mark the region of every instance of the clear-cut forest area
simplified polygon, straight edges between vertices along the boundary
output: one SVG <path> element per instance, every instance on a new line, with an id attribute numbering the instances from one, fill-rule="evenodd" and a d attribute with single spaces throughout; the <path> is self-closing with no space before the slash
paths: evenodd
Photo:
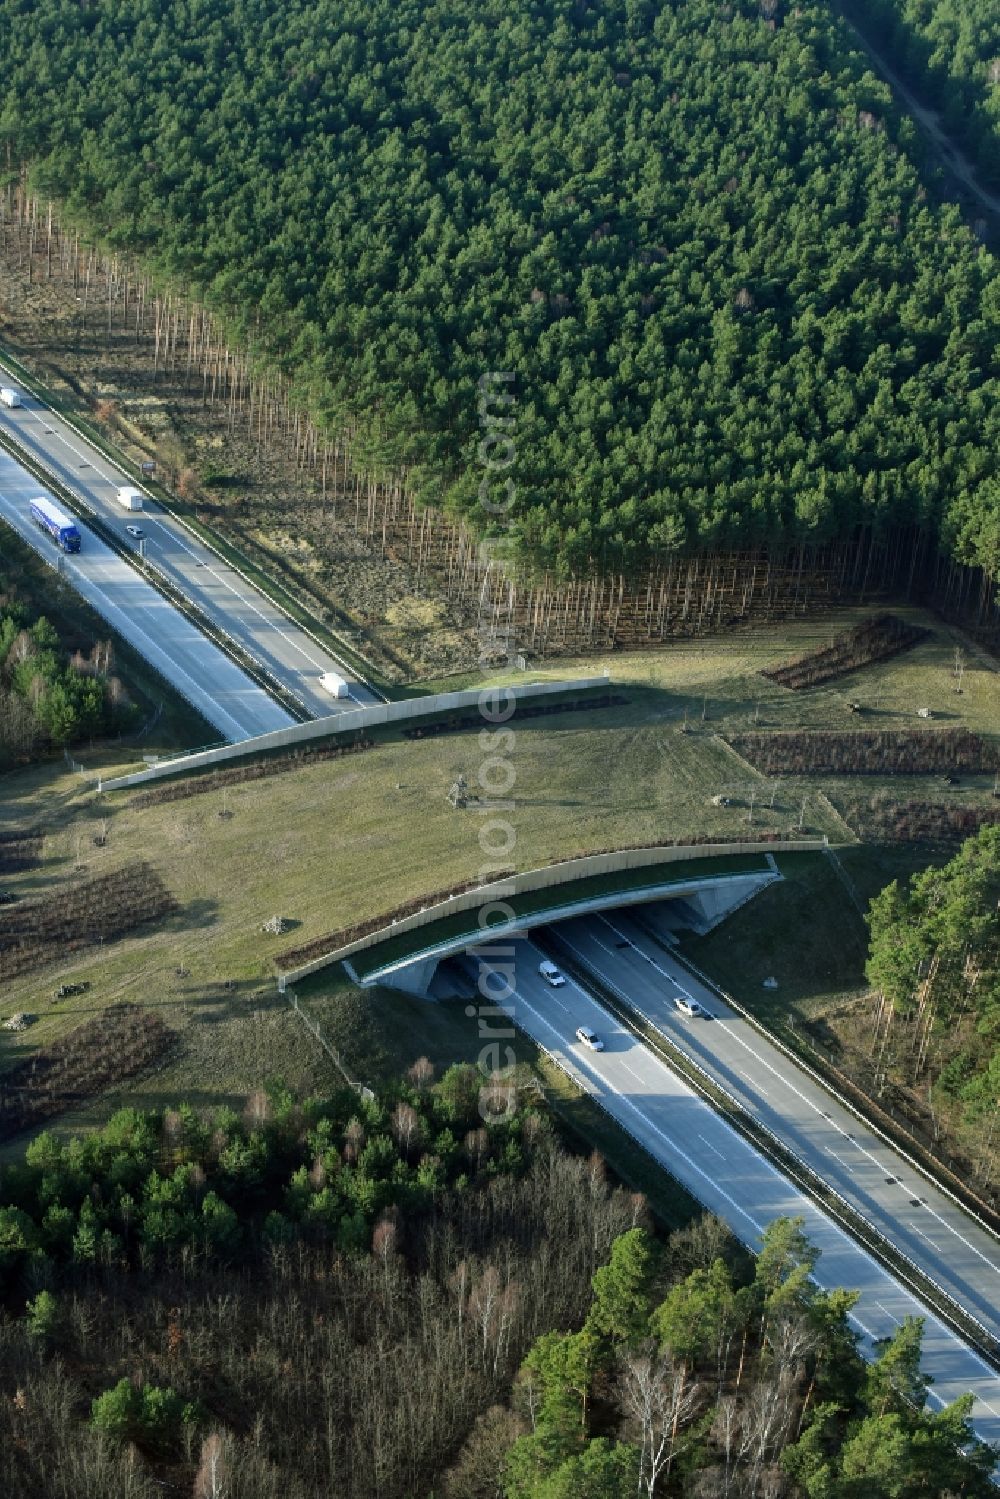
<path id="1" fill-rule="evenodd" d="M 996 1288 L 1000 1259 L 1000 6 L 987 0 L 0 0 L 0 1499 L 989 1499 L 1000 1480 Z M 234 663 L 286 729 L 208 722 Z M 26 529 L 36 485 L 65 502 L 84 532 L 80 558 Z M 130 564 L 176 604 L 177 657 L 153 650 Z"/>
<path id="2" fill-rule="evenodd" d="M 23 25 L 21 5 L 0 7 L 5 44 L 1 130 L 7 161 L 103 244 L 140 253 L 161 277 L 197 290 L 238 343 L 282 367 L 326 431 L 350 430 L 356 459 L 374 473 L 404 472 L 408 488 L 489 529 L 499 525 L 483 506 L 477 381 L 487 372 L 515 372 L 516 424 L 515 499 L 501 527 L 514 553 L 565 576 L 634 569 L 677 551 L 846 542 L 859 528 L 929 539 L 951 556 L 996 572 L 998 551 L 997 416 L 992 360 L 1000 301 L 998 270 L 955 207 L 933 203 L 919 175 L 920 139 L 842 22 L 826 4 L 627 4 L 618 11 L 555 0 L 545 4 L 289 3 L 76 6 L 45 0 Z"/>

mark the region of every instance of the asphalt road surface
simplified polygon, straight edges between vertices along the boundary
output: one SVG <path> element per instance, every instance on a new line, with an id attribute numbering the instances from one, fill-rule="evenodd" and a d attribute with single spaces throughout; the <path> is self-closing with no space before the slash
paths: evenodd
<path id="1" fill-rule="evenodd" d="M 82 539 L 81 552 L 67 556 L 30 518 L 29 502 L 43 492 L 37 480 L 0 450 L 0 515 L 14 530 L 83 595 L 102 617 L 192 703 L 227 740 L 236 742 L 293 724 L 293 718 L 125 561 L 98 539 L 82 522 L 76 521 Z"/>
<path id="2" fill-rule="evenodd" d="M 625 910 L 562 924 L 552 931 L 613 991 L 644 1015 L 663 1034 L 836 1192 L 865 1220 L 1000 1343 L 1000 1244 L 990 1231 L 907 1161 L 718 996 L 702 984 Z M 708 1014 L 689 1018 L 676 1008 L 675 998 L 686 995 L 696 1000 Z"/>
<path id="3" fill-rule="evenodd" d="M 1000 1376 L 777 1170 L 669 1068 L 572 980 L 553 990 L 537 972 L 544 954 L 527 939 L 516 942 L 514 996 L 503 1006 L 515 1024 L 537 1042 L 657 1160 L 703 1204 L 726 1221 L 740 1240 L 756 1249 L 764 1227 L 778 1216 L 802 1216 L 807 1237 L 821 1252 L 814 1279 L 823 1289 L 845 1286 L 861 1292 L 853 1319 L 865 1353 L 910 1315 L 925 1317 L 923 1366 L 934 1382 L 928 1399 L 935 1410 L 970 1390 L 977 1396 L 972 1418 L 975 1431 L 984 1440 L 1000 1442 Z M 594 1054 L 574 1039 L 579 1025 L 589 1025 L 605 1043 L 605 1051 Z M 498 1036 L 498 1022 L 491 1010 L 488 1028 L 491 1040 Z M 474 951 L 465 961 L 475 972 L 480 966 Z M 483 969 L 498 961 L 494 953 L 481 959 Z M 516 1056 L 517 1040 L 512 1027 L 511 1046 Z"/>
<path id="4" fill-rule="evenodd" d="M 22 406 L 11 410 L 0 404 L 0 429 L 22 443 L 31 456 L 120 535 L 123 543 L 138 549 L 139 540 L 130 537 L 125 528 L 129 523 L 141 527 L 148 560 L 209 619 L 234 640 L 262 667 L 280 681 L 313 717 L 324 717 L 379 700 L 349 669 L 334 659 L 300 627 L 152 499 L 145 497 L 142 512 L 126 512 L 116 500 L 117 487 L 134 482 L 101 452 L 52 411 L 23 390 L 13 375 L 9 382 L 21 391 Z M 350 682 L 350 697 L 336 700 L 318 684 L 324 672 L 335 672 Z M 210 692 L 214 684 L 209 677 L 202 684 Z"/>

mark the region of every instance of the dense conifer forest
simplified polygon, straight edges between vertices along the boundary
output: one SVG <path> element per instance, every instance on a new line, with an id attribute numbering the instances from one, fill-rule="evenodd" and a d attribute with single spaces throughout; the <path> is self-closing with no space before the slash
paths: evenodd
<path id="1" fill-rule="evenodd" d="M 330 430 L 347 429 L 369 470 L 405 469 L 410 489 L 443 502 L 557 574 L 632 569 L 670 551 L 811 543 L 914 524 L 963 560 L 997 571 L 1000 549 L 997 384 L 990 366 L 1000 310 L 999 270 L 952 207 L 934 206 L 919 176 L 920 139 L 826 3 L 631 0 L 614 10 L 577 0 L 428 7 L 417 0 L 248 0 L 236 5 L 3 0 L 0 134 L 8 163 L 105 244 L 138 252 L 165 277 L 202 294 L 234 339 L 282 365 Z M 477 383 L 485 373 L 510 371 L 516 404 L 515 461 L 509 472 L 483 470 Z"/>
<path id="2" fill-rule="evenodd" d="M 1000 827 L 987 827 L 964 843 L 955 857 L 942 866 L 932 866 L 913 876 L 907 889 L 894 880 L 871 903 L 869 917 L 871 944 L 867 972 L 878 1007 L 872 1049 L 882 1059 L 893 1054 L 915 1080 L 926 1076 L 938 1094 L 941 1108 L 956 1110 L 968 1124 L 977 1124 L 992 1144 L 1000 1113 Z"/>
<path id="3" fill-rule="evenodd" d="M 851 8 L 872 36 L 889 46 L 890 54 L 924 96 L 939 109 L 948 132 L 968 147 L 982 179 L 994 187 L 1000 187 L 1000 11 L 992 0 L 866 0 L 863 8 L 855 4 Z"/>

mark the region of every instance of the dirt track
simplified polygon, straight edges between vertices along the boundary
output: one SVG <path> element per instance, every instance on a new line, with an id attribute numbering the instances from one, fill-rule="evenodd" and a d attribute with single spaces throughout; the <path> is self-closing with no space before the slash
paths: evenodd
<path id="1" fill-rule="evenodd" d="M 845 22 L 874 64 L 877 71 L 889 85 L 907 111 L 936 148 L 943 171 L 959 189 L 973 198 L 983 210 L 992 215 L 1000 216 L 1000 196 L 989 191 L 980 184 L 971 162 L 942 127 L 938 113 L 922 104 L 915 93 L 902 79 L 883 54 L 869 41 L 856 22 L 845 15 Z"/>

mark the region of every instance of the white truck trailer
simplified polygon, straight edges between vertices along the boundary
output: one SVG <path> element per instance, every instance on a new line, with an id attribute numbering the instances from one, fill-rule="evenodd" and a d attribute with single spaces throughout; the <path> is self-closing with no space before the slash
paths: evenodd
<path id="1" fill-rule="evenodd" d="M 10 408 L 18 408 L 22 406 L 21 394 L 16 388 L 10 387 L 0 387 L 0 400 L 6 406 Z"/>
<path id="2" fill-rule="evenodd" d="M 118 486 L 116 496 L 119 504 L 128 511 L 140 511 L 143 507 L 143 495 L 140 490 L 132 486 Z"/>
<path id="3" fill-rule="evenodd" d="M 325 672 L 319 679 L 320 686 L 327 692 L 337 699 L 349 697 L 349 684 L 344 678 L 333 672 Z"/>

